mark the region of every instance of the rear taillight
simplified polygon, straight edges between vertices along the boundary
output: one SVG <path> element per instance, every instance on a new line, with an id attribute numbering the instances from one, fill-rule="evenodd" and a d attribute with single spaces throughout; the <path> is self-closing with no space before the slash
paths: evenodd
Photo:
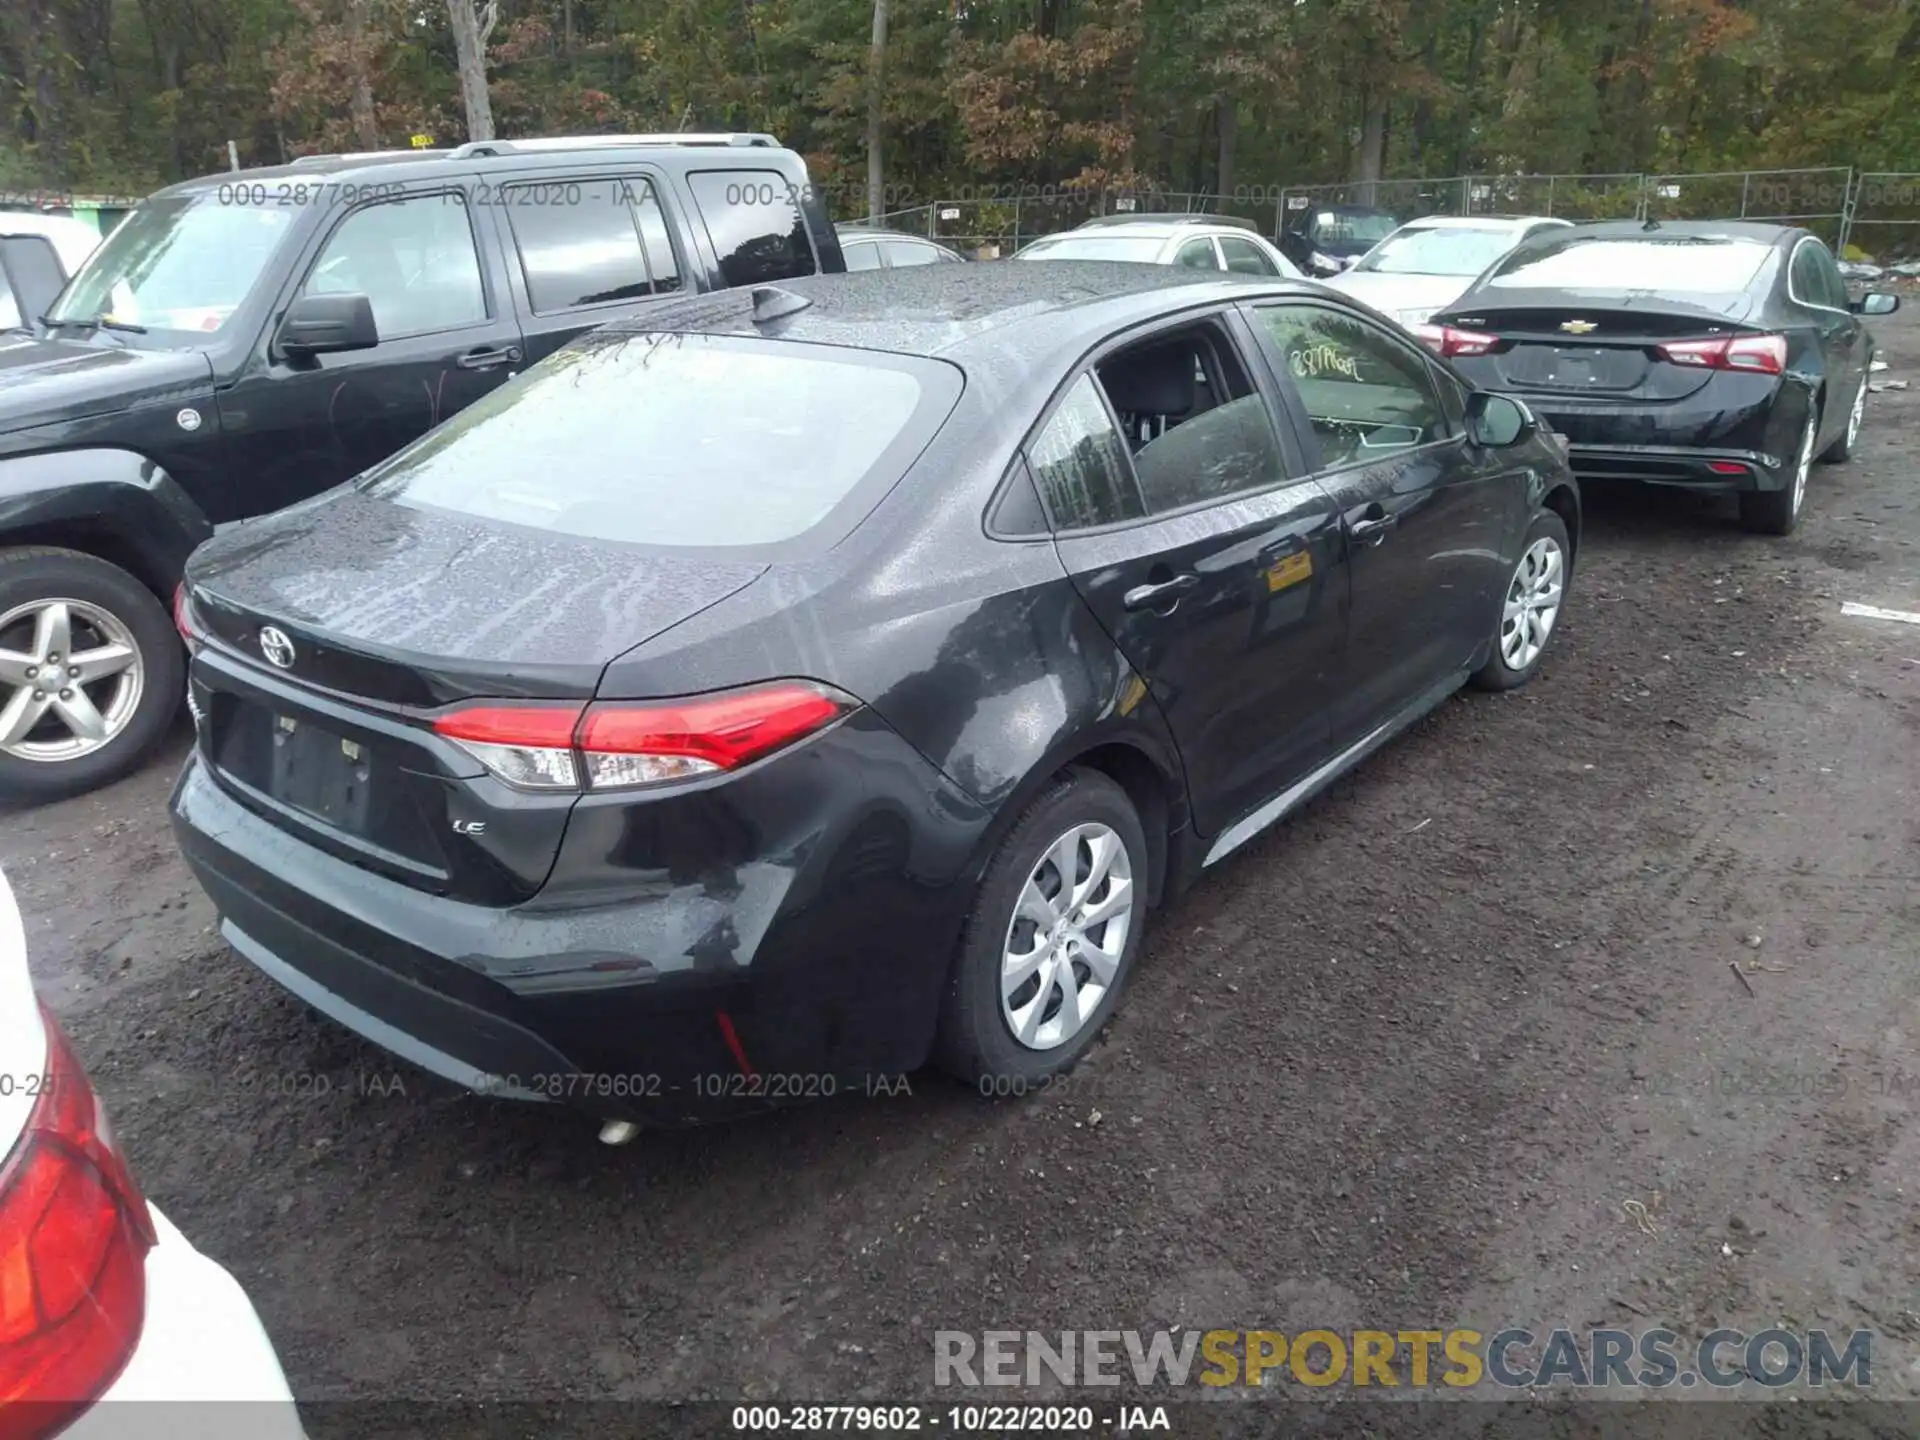
<path id="1" fill-rule="evenodd" d="M 1689 367 L 1779 375 L 1784 371 L 1787 355 L 1787 342 L 1783 336 L 1772 334 L 1748 334 L 1710 339 L 1666 343 L 1655 348 L 1660 357 L 1675 364 Z"/>
<path id="2" fill-rule="evenodd" d="M 1422 324 L 1413 327 L 1415 335 L 1430 349 L 1444 358 L 1490 354 L 1500 342 L 1497 336 L 1435 324 Z"/>
<path id="3" fill-rule="evenodd" d="M 145 1257 L 157 1238 L 146 1203 L 132 1180 L 83 1069 L 51 1017 L 44 1016 L 49 1059 L 28 1124 L 0 1172 L 0 1440 L 34 1440 L 55 1434 L 110 1387 L 138 1343 L 144 1316 Z"/>
<path id="4" fill-rule="evenodd" d="M 819 731 L 855 708 L 854 701 L 830 689 L 810 682 L 786 681 L 729 692 L 669 701 L 606 701 L 585 705 L 485 702 L 462 706 L 434 719 L 433 731 L 459 745 L 500 779 L 519 788 L 541 790 L 615 789 L 656 784 L 736 769 Z"/>
<path id="5" fill-rule="evenodd" d="M 203 637 L 195 625 L 192 614 L 190 598 L 186 584 L 182 582 L 176 589 L 173 602 L 173 618 L 177 630 L 190 653 L 198 649 Z"/>

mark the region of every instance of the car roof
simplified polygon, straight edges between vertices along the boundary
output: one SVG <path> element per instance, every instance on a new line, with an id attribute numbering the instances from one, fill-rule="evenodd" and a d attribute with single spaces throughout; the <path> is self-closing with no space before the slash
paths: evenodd
<path id="1" fill-rule="evenodd" d="M 1727 220 L 1662 220 L 1655 222 L 1618 220 L 1585 223 L 1571 228 L 1577 235 L 1606 239 L 1642 239 L 1661 236 L 1718 239 L 1740 239 L 1775 244 L 1802 236 L 1807 232 L 1795 227 L 1763 222 Z M 1565 238 L 1556 233 L 1555 239 Z"/>
<path id="2" fill-rule="evenodd" d="M 240 183 L 275 182 L 343 184 L 359 178 L 397 184 L 413 180 L 429 180 L 448 173 L 449 162 L 471 168 L 515 170 L 567 158 L 636 159 L 688 169 L 711 168 L 717 161 L 724 164 L 797 155 L 770 135 L 753 132 L 684 133 L 549 137 L 471 142 L 457 147 L 318 154 L 301 157 L 288 164 L 208 174 L 164 188 L 156 196 L 195 195 Z"/>
<path id="3" fill-rule="evenodd" d="M 1321 287 L 1282 277 L 1254 277 L 1126 262 L 1065 260 L 1030 266 L 995 264 L 915 267 L 812 276 L 664 301 L 601 328 L 600 335 L 654 332 L 743 335 L 953 359 L 965 365 L 1020 364 L 1020 358 L 1070 343 L 1091 344 L 1111 331 L 1189 304 L 1275 294 L 1326 295 Z M 806 298 L 806 308 L 756 325 L 754 297 L 771 291 Z"/>
<path id="4" fill-rule="evenodd" d="M 1519 230 L 1535 225 L 1551 225 L 1557 227 L 1570 227 L 1572 222 L 1551 216 L 1498 214 L 1492 215 L 1457 216 L 1439 215 L 1419 217 L 1406 221 L 1401 228 L 1504 230 Z"/>
<path id="5" fill-rule="evenodd" d="M 1141 216 L 1119 215 L 1094 217 L 1069 231 L 1063 231 L 1038 238 L 1047 239 L 1094 230 L 1103 234 L 1117 232 L 1137 234 L 1146 237 L 1163 238 L 1176 234 L 1203 233 L 1214 229 L 1240 233 L 1257 232 L 1254 222 L 1236 217 L 1202 214 L 1170 214 Z"/>
<path id="6" fill-rule="evenodd" d="M 915 241 L 941 248 L 947 248 L 942 242 L 935 238 L 885 227 L 848 222 L 835 224 L 836 233 L 843 239 L 881 239 Z"/>

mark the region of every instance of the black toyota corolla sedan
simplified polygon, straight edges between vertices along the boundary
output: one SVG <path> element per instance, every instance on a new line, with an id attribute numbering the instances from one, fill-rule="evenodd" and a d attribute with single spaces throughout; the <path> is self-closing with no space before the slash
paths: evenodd
<path id="1" fill-rule="evenodd" d="M 1788 534 L 1797 525 L 1814 459 L 1848 459 L 1861 429 L 1874 341 L 1857 316 L 1892 313 L 1900 302 L 1888 293 L 1851 301 L 1832 255 L 1818 238 L 1801 230 L 1756 222 L 1616 222 L 1549 231 L 1519 246 L 1419 333 L 1473 383 L 1523 397 L 1552 429 L 1570 438 L 1572 467 L 1582 478 L 1619 479 L 1736 492 L 1743 523 L 1761 533 Z"/>
<path id="2" fill-rule="evenodd" d="M 1517 401 L 1478 393 L 1398 329 L 1318 287 L 1156 267 L 1069 263 L 876 271 L 688 299 L 581 339 L 344 488 L 217 536 L 194 555 L 177 609 L 189 645 L 197 744 L 171 802 L 179 839 L 235 950 L 323 1012 L 405 1057 L 484 1093 L 579 1103 L 607 1116 L 671 1122 L 874 1083 L 929 1061 L 1002 1092 L 1064 1070 L 1089 1046 L 1126 984 L 1148 912 L 1467 682 L 1510 689 L 1536 672 L 1564 601 L 1578 536 L 1579 498 L 1556 445 Z"/>

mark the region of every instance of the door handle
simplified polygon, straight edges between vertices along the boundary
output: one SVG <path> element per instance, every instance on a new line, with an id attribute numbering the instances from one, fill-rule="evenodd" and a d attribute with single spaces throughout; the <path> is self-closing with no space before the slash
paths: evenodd
<path id="1" fill-rule="evenodd" d="M 1376 501 L 1363 508 L 1356 517 L 1349 517 L 1347 521 L 1348 533 L 1355 543 L 1371 546 L 1377 546 L 1398 523 L 1398 514 L 1389 513 Z"/>
<path id="2" fill-rule="evenodd" d="M 1161 581 L 1141 585 L 1128 590 L 1123 597 L 1123 604 L 1128 611 L 1150 610 L 1169 611 L 1180 597 L 1199 585 L 1199 575 L 1189 572 Z"/>
<path id="3" fill-rule="evenodd" d="M 459 356 L 456 363 L 461 368 L 472 370 L 485 370 L 504 364 L 517 364 L 523 356 L 519 346 L 509 346 L 471 350 Z"/>

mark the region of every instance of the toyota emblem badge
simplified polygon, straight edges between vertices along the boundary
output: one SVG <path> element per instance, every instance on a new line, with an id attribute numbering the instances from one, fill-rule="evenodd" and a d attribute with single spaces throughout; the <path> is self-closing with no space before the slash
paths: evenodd
<path id="1" fill-rule="evenodd" d="M 283 670 L 291 668 L 295 661 L 296 653 L 293 643 L 283 631 L 273 625 L 262 628 L 258 637 L 261 650 L 267 661 L 274 666 Z"/>

